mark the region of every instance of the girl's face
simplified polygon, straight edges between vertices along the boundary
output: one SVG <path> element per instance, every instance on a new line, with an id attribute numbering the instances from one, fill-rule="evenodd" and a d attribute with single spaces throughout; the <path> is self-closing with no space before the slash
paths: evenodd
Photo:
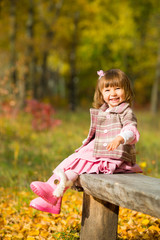
<path id="1" fill-rule="evenodd" d="M 125 92 L 123 88 L 115 86 L 116 87 L 104 87 L 101 92 L 104 100 L 108 105 L 110 109 L 111 108 L 118 106 L 121 103 L 125 101 Z"/>

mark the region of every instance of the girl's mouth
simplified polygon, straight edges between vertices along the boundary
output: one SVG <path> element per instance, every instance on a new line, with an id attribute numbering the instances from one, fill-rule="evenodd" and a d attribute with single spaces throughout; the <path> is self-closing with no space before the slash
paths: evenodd
<path id="1" fill-rule="evenodd" d="M 114 98 L 110 99 L 110 101 L 115 102 L 119 101 L 119 98 Z"/>

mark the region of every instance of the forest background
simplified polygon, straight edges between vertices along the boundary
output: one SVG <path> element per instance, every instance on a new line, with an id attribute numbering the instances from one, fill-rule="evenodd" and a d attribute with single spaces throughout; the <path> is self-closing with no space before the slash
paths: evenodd
<path id="1" fill-rule="evenodd" d="M 158 108 L 159 94 L 160 62 L 160 4 L 158 0 L 140 0 L 136 1 L 128 0 L 117 1 L 105 0 L 79 0 L 75 1 L 71 0 L 24 0 L 20 1 L 14 0 L 0 0 L 0 7 L 0 75 L 1 79 L 0 84 L 0 100 L 4 102 L 10 102 L 12 106 L 18 104 L 18 107 L 23 107 L 27 98 L 33 99 L 39 99 L 53 104 L 57 107 L 70 107 L 70 109 L 75 110 L 77 106 L 86 106 L 91 103 L 97 78 L 96 72 L 100 69 L 106 70 L 112 68 L 119 68 L 126 72 L 132 80 L 136 96 L 136 104 L 143 107 L 150 106 L 152 112 L 156 112 Z"/>
<path id="2" fill-rule="evenodd" d="M 160 100 L 160 0 L 154 0 L 69 0 L 0 0 L 0 134 L 0 239 L 79 239 L 82 196 L 72 191 L 66 195 L 60 217 L 39 212 L 28 207 L 30 200 L 35 197 L 29 189 L 30 182 L 34 180 L 47 180 L 56 166 L 65 158 L 81 145 L 82 140 L 87 137 L 89 126 L 89 114 L 88 110 L 92 105 L 94 91 L 97 79 L 97 70 L 103 69 L 118 68 L 126 72 L 132 82 L 135 94 L 134 107 L 138 121 L 138 128 L 140 132 L 140 140 L 137 144 L 137 162 L 143 170 L 144 174 L 160 178 L 160 150 L 159 146 L 160 138 L 160 114 L 159 110 Z M 118 239 L 150 239 L 159 240 L 160 228 L 159 220 L 131 211 L 121 209 L 118 232 Z"/>

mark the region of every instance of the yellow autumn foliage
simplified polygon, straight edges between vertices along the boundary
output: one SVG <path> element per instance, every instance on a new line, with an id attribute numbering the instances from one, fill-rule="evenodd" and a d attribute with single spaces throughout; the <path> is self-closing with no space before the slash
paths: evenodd
<path id="1" fill-rule="evenodd" d="M 33 240 L 38 239 L 43 240 L 60 239 L 79 239 L 80 233 L 81 214 L 82 208 L 82 193 L 70 190 L 64 195 L 61 214 L 57 215 L 47 213 L 38 211 L 29 207 L 29 202 L 36 196 L 26 189 L 26 191 L 21 191 L 19 192 L 12 189 L 8 189 L 0 188 L 0 193 L 1 197 L 0 202 L 0 239 L 9 240 L 15 240 L 22 239 Z M 160 240 L 160 219 L 155 218 L 150 216 L 123 208 L 120 208 L 119 220 L 118 229 L 118 240 L 130 239 L 137 240 L 141 239 L 152 240 Z"/>

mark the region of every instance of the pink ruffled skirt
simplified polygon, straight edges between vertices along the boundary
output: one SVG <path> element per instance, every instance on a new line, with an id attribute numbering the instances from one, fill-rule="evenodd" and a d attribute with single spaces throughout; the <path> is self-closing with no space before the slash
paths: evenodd
<path id="1" fill-rule="evenodd" d="M 85 173 L 98 173 L 96 174 L 103 173 L 105 174 L 122 173 L 128 172 L 133 173 L 141 173 L 142 169 L 136 164 L 132 165 L 131 163 L 123 161 L 124 160 L 115 160 L 107 158 L 97 158 L 93 157 L 94 140 L 92 140 L 89 144 L 80 149 L 79 151 L 74 153 L 67 158 L 62 161 L 62 162 L 56 167 L 65 171 L 70 170 L 72 170 L 79 175 Z"/>

